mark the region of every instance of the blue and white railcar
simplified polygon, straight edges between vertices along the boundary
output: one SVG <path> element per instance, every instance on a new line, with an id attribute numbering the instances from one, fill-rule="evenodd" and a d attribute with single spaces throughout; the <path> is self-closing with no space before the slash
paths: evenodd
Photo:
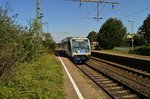
<path id="1" fill-rule="evenodd" d="M 62 43 L 63 48 L 66 53 L 70 58 L 71 59 L 76 63 L 80 63 L 83 62 L 81 63 L 88 61 L 90 59 L 91 55 L 91 51 L 89 39 L 84 37 L 70 37 L 68 38 L 63 40 Z"/>

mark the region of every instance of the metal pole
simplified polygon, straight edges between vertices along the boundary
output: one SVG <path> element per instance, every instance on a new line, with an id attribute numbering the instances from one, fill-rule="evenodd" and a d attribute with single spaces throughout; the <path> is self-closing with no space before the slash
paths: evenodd
<path id="1" fill-rule="evenodd" d="M 132 23 L 132 53 L 133 51 L 134 44 L 133 33 L 133 20 L 131 21 Z"/>
<path id="2" fill-rule="evenodd" d="M 97 23 L 99 20 L 99 2 L 97 2 Z"/>
<path id="3" fill-rule="evenodd" d="M 131 27 L 132 37 L 131 41 L 132 45 L 131 44 L 132 51 L 132 53 L 134 48 L 132 47 L 134 47 L 134 43 L 133 34 L 133 20 L 129 20 L 127 21 L 131 22 Z"/>
<path id="4" fill-rule="evenodd" d="M 42 34 L 43 30 L 42 19 L 43 15 L 42 14 L 42 0 L 40 0 L 40 18 L 41 30 L 41 34 L 43 37 L 43 32 Z"/>

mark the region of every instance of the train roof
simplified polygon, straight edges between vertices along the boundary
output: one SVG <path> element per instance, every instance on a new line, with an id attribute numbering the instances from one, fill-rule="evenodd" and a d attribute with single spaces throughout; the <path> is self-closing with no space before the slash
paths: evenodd
<path id="1" fill-rule="evenodd" d="M 69 37 L 69 39 L 87 39 L 89 38 L 83 37 Z"/>
<path id="2" fill-rule="evenodd" d="M 71 39 L 83 39 L 84 40 L 89 38 L 83 37 L 68 37 L 64 39 L 60 42 L 66 42 Z"/>

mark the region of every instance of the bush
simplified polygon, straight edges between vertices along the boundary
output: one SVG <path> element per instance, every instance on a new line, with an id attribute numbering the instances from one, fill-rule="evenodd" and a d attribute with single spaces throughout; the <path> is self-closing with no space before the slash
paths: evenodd
<path id="1" fill-rule="evenodd" d="M 45 39 L 43 41 L 43 45 L 46 49 L 47 50 L 50 52 L 54 52 L 54 51 L 56 47 L 56 43 L 54 42 L 52 37 L 50 33 L 45 33 L 47 34 L 44 34 Z"/>
<path id="2" fill-rule="evenodd" d="M 7 8 L 3 10 L 1 6 L 0 8 L 0 50 L 1 48 L 0 53 L 0 75 L 2 75 L 5 71 L 9 69 L 13 66 L 18 62 L 22 61 L 24 59 L 25 53 L 23 52 L 22 41 L 22 32 L 23 32 L 21 27 L 17 25 L 14 24 L 14 18 L 10 17 L 7 16 L 8 12 L 8 9 Z"/>
<path id="3" fill-rule="evenodd" d="M 18 14 L 17 13 L 15 18 L 14 16 L 10 17 L 8 15 L 9 9 L 7 8 L 8 4 L 5 8 L 6 9 L 2 9 L 2 7 L 0 7 L 0 76 L 6 71 L 10 69 L 17 64 L 20 63 L 27 61 L 28 62 L 37 57 L 43 52 L 44 48 L 42 44 L 42 41 L 40 36 L 41 34 L 40 29 L 40 25 L 38 21 L 38 20 L 35 19 L 30 21 L 29 23 L 29 27 L 23 27 L 19 25 L 16 24 L 15 19 L 16 19 Z M 56 43 L 52 42 L 47 43 L 51 46 L 53 47 L 51 48 L 48 49 L 54 50 L 55 46 L 55 44 Z M 53 38 L 49 38 L 49 42 L 51 39 Z"/>
<path id="4" fill-rule="evenodd" d="M 143 38 L 139 35 L 134 35 L 133 40 L 134 38 L 134 46 L 140 46 L 145 44 L 145 42 Z"/>
<path id="5" fill-rule="evenodd" d="M 132 53 L 142 55 L 150 56 L 150 45 L 148 45 L 150 44 L 146 45 L 134 50 Z"/>

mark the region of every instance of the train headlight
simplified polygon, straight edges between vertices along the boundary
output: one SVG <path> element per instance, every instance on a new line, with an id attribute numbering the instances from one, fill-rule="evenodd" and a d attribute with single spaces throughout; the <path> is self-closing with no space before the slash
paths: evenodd
<path id="1" fill-rule="evenodd" d="M 80 50 L 77 50 L 77 53 L 80 53 Z"/>

